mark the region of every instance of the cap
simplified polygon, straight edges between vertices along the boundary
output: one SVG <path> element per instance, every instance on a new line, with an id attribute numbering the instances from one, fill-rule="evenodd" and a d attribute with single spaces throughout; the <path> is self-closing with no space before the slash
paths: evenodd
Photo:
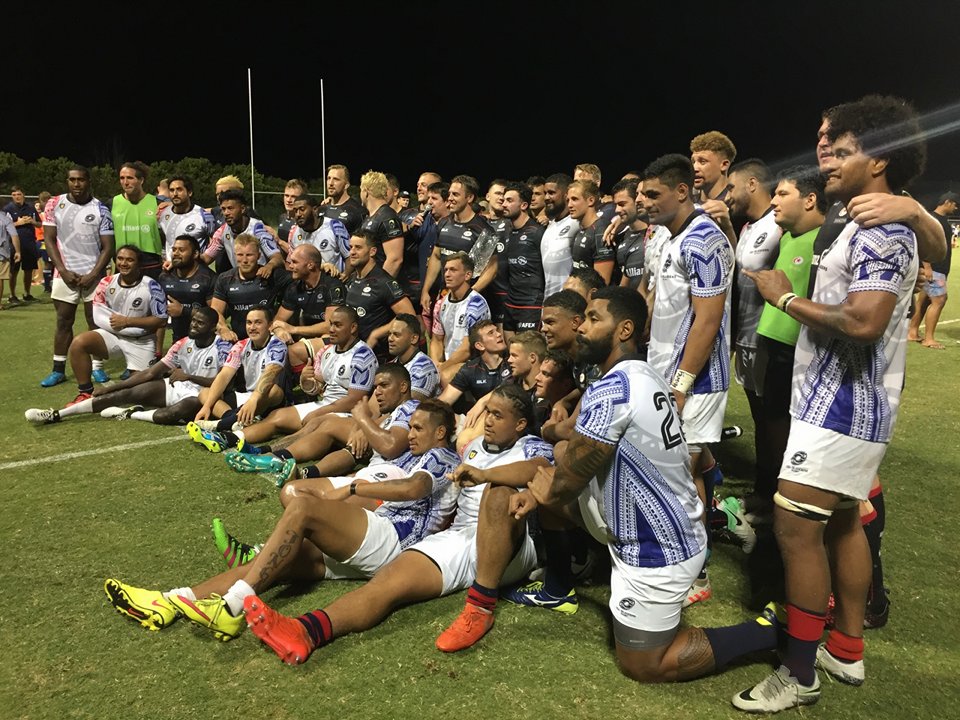
<path id="1" fill-rule="evenodd" d="M 955 192 L 949 191 L 940 196 L 939 201 L 939 205 L 952 201 L 960 209 L 960 194 Z"/>
<path id="2" fill-rule="evenodd" d="M 410 192 L 405 190 L 400 192 L 400 197 L 409 198 L 411 194 L 410 193 Z"/>

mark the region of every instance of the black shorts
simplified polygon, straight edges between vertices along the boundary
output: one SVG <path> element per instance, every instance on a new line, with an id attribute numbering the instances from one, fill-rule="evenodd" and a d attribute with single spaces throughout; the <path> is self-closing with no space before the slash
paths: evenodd
<path id="1" fill-rule="evenodd" d="M 24 271 L 31 271 L 39 268 L 39 252 L 35 241 L 25 244 L 21 242 L 21 261 L 12 264 L 12 271 L 16 272 L 22 269 Z"/>
<path id="2" fill-rule="evenodd" d="M 521 306 L 505 305 L 506 315 L 504 322 L 504 329 L 515 332 L 522 332 L 530 330 L 534 331 L 538 331 L 541 323 L 542 307 L 532 306 Z"/>
<path id="3" fill-rule="evenodd" d="M 503 324 L 505 321 L 505 312 L 506 310 L 504 302 L 507 295 L 497 293 L 493 291 L 489 291 L 485 290 L 482 294 L 487 301 L 490 310 L 492 323 Z"/>
<path id="4" fill-rule="evenodd" d="M 789 415 L 792 388 L 795 347 L 761 336 L 759 342 L 764 343 L 767 353 L 767 363 L 765 371 L 762 399 L 762 404 L 768 418 L 772 420 L 780 419 Z"/>

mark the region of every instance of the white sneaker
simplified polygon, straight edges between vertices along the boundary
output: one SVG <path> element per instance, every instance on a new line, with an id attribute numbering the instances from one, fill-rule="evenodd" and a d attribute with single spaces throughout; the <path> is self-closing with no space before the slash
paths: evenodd
<path id="1" fill-rule="evenodd" d="M 35 424 L 50 424 L 60 422 L 61 419 L 58 410 L 51 408 L 47 409 L 31 408 L 24 412 L 25 420 Z"/>
<path id="2" fill-rule="evenodd" d="M 817 651 L 816 660 L 816 667 L 825 671 L 836 680 L 849 685 L 861 686 L 865 679 L 864 660 L 850 662 L 839 659 L 828 651 L 825 644 L 820 644 Z"/>
<path id="3" fill-rule="evenodd" d="M 142 411 L 145 408 L 141 405 L 136 405 L 125 408 L 114 406 L 103 409 L 100 413 L 101 418 L 110 419 L 125 420 L 129 419 L 134 412 Z"/>
<path id="4" fill-rule="evenodd" d="M 737 709 L 754 713 L 771 713 L 795 707 L 814 704 L 820 699 L 820 684 L 818 676 L 814 673 L 814 683 L 809 686 L 804 686 L 791 676 L 786 666 L 781 666 L 778 670 L 753 687 L 733 696 L 732 703 Z"/>

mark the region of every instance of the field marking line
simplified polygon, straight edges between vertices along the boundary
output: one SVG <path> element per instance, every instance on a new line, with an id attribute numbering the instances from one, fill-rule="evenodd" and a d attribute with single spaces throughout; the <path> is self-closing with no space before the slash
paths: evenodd
<path id="1" fill-rule="evenodd" d="M 108 447 L 67 453 L 46 457 L 39 457 L 27 460 L 16 461 L 0 464 L 0 470 L 5 470 L 32 465 L 52 463 L 67 460 L 132 449 L 165 443 L 190 439 L 188 435 L 178 435 L 168 437 L 130 443 Z"/>

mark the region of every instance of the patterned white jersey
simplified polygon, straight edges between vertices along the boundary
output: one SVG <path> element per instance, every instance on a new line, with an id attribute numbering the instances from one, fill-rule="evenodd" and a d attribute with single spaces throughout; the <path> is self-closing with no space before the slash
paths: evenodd
<path id="1" fill-rule="evenodd" d="M 421 393 L 425 397 L 430 398 L 437 397 L 440 392 L 440 381 L 438 369 L 432 359 L 422 351 L 418 351 L 404 366 L 408 372 L 411 380 L 411 392 Z"/>
<path id="2" fill-rule="evenodd" d="M 414 412 L 419 405 L 419 401 L 411 399 L 399 405 L 380 423 L 379 427 L 384 430 L 389 430 L 395 427 L 409 431 L 410 425 L 410 420 Z M 373 465 L 388 462 L 378 452 L 374 451 L 368 464 Z"/>
<path id="3" fill-rule="evenodd" d="M 652 233 L 646 238 L 644 252 L 644 267 L 648 274 L 648 280 L 647 291 L 654 290 L 659 276 L 660 263 L 662 251 L 672 237 L 670 231 L 664 226 L 652 226 Z"/>
<path id="4" fill-rule="evenodd" d="M 169 206 L 160 211 L 157 216 L 157 224 L 164 239 L 164 258 L 170 260 L 174 242 L 178 236 L 188 235 L 198 240 L 201 253 L 205 250 L 209 240 L 216 230 L 216 223 L 211 213 L 198 205 L 194 204 L 187 212 L 180 214 L 174 212 L 173 206 Z"/>
<path id="5" fill-rule="evenodd" d="M 746 224 L 740 234 L 735 254 L 736 258 L 736 280 L 738 293 L 736 346 L 753 349 L 757 347 L 757 328 L 765 302 L 757 289 L 754 281 L 741 272 L 741 270 L 757 271 L 771 269 L 778 258 L 782 229 L 774 222 L 774 214 L 771 208 L 755 222 Z"/>
<path id="6" fill-rule="evenodd" d="M 563 284 L 569 276 L 572 270 L 572 243 L 580 228 L 578 221 L 568 215 L 558 221 L 550 220 L 541 238 L 541 255 L 545 282 L 544 299 L 561 290 Z"/>
<path id="7" fill-rule="evenodd" d="M 6 212 L 0 209 L 0 259 L 5 260 L 11 259 L 13 255 L 13 248 L 12 237 L 19 237 L 17 230 L 10 215 Z"/>
<path id="8" fill-rule="evenodd" d="M 478 321 L 491 319 L 490 308 L 485 298 L 476 291 L 471 289 L 465 297 L 457 302 L 453 300 L 451 292 L 439 298 L 434 309 L 432 331 L 435 336 L 444 338 L 444 357 L 448 359 L 457 350 L 468 335 L 470 330 Z"/>
<path id="9" fill-rule="evenodd" d="M 350 235 L 342 221 L 323 216 L 321 225 L 313 231 L 309 232 L 296 225 L 291 228 L 287 240 L 292 249 L 304 244 L 312 244 L 320 252 L 323 262 L 336 266 L 339 271 L 343 272 L 345 260 L 349 252 L 349 245 Z"/>
<path id="10" fill-rule="evenodd" d="M 655 297 L 648 350 L 648 362 L 664 379 L 671 380 L 682 358 L 694 316 L 691 297 L 727 296 L 727 305 L 709 357 L 695 380 L 691 394 L 705 394 L 727 390 L 729 385 L 729 292 L 733 267 L 733 254 L 726 236 L 716 223 L 705 214 L 695 212 L 687 221 L 684 228 L 663 248 Z"/>
<path id="11" fill-rule="evenodd" d="M 216 258 L 222 250 L 232 266 L 236 267 L 236 260 L 234 244 L 236 234 L 225 221 L 214 233 L 208 246 L 204 253 L 207 257 Z M 240 234 L 248 234 L 257 237 L 261 251 L 258 263 L 263 266 L 271 256 L 279 253 L 279 249 L 274 238 L 261 220 L 250 218 L 246 227 Z"/>
<path id="12" fill-rule="evenodd" d="M 456 508 L 457 489 L 447 477 L 460 463 L 460 456 L 451 448 L 434 448 L 419 456 L 414 456 L 408 451 L 392 462 L 405 471 L 408 477 L 420 472 L 428 473 L 432 480 L 432 490 L 426 497 L 408 501 L 386 501 L 376 510 L 376 514 L 391 520 L 398 535 L 401 549 L 405 549 L 443 528 Z"/>
<path id="13" fill-rule="evenodd" d="M 850 222 L 830 246 L 821 253 L 812 300 L 821 304 L 839 305 L 852 293 L 866 291 L 888 292 L 897 296 L 897 303 L 882 338 L 868 345 L 843 336 L 821 333 L 802 324 L 796 348 L 791 413 L 796 419 L 858 439 L 874 442 L 889 442 L 895 422 L 904 378 L 906 351 L 907 317 L 918 269 L 915 234 L 908 226 L 893 223 L 867 229 Z"/>
<path id="14" fill-rule="evenodd" d="M 255 348 L 251 339 L 245 338 L 235 343 L 226 360 L 225 365 L 235 369 L 243 369 L 246 391 L 251 392 L 255 389 L 261 374 L 268 365 L 278 365 L 282 368 L 286 364 L 287 354 L 287 347 L 284 342 L 271 335 L 268 341 L 260 350 Z"/>
<path id="15" fill-rule="evenodd" d="M 322 407 L 345 397 L 350 389 L 362 390 L 366 395 L 372 391 L 378 366 L 378 362 L 374 353 L 366 344 L 358 340 L 352 347 L 342 352 L 338 351 L 335 344 L 328 345 L 314 358 L 314 370 L 317 381 L 324 383 L 322 395 L 316 399 Z"/>
<path id="16" fill-rule="evenodd" d="M 93 271 L 102 248 L 100 240 L 101 235 L 114 235 L 113 220 L 109 209 L 95 197 L 83 205 L 75 204 L 67 194 L 53 197 L 47 203 L 44 210 L 43 225 L 56 228 L 57 243 L 64 265 L 68 270 L 82 275 Z M 59 278 L 59 272 L 55 270 L 55 275 Z"/>
<path id="17" fill-rule="evenodd" d="M 121 275 L 115 274 L 101 279 L 95 291 L 93 299 L 93 310 L 94 320 L 98 327 L 113 334 L 132 338 L 147 335 L 153 335 L 155 331 L 137 327 L 128 327 L 118 331 L 111 328 L 110 319 L 112 314 L 135 318 L 152 317 L 167 318 L 166 296 L 161 286 L 150 277 L 144 276 L 133 286 L 127 287 L 121 284 Z"/>
<path id="18" fill-rule="evenodd" d="M 199 347 L 195 340 L 188 337 L 184 337 L 174 343 L 160 361 L 170 369 L 179 369 L 191 376 L 207 378 L 213 378 L 225 364 L 232 347 L 231 343 L 218 337 L 207 347 Z"/>
<path id="19" fill-rule="evenodd" d="M 637 358 L 619 361 L 603 378 L 590 385 L 584 394 L 575 430 L 585 437 L 617 447 L 606 474 L 596 477 L 602 492 L 604 519 L 609 530 L 611 548 L 623 562 L 636 567 L 659 567 L 676 564 L 692 558 L 706 546 L 707 536 L 701 519 L 703 511 L 690 470 L 688 449 L 681 432 L 681 423 L 673 395 L 665 380 L 646 363 Z"/>
<path id="20" fill-rule="evenodd" d="M 552 464 L 554 463 L 553 446 L 532 435 L 524 435 L 512 446 L 504 451 L 496 452 L 487 448 L 483 436 L 476 438 L 463 449 L 463 463 L 481 469 L 499 466 L 531 459 L 535 457 L 544 457 Z M 480 503 L 486 485 L 479 485 L 471 487 L 462 487 L 458 497 L 458 508 L 452 529 L 474 525 L 478 522 Z"/>

